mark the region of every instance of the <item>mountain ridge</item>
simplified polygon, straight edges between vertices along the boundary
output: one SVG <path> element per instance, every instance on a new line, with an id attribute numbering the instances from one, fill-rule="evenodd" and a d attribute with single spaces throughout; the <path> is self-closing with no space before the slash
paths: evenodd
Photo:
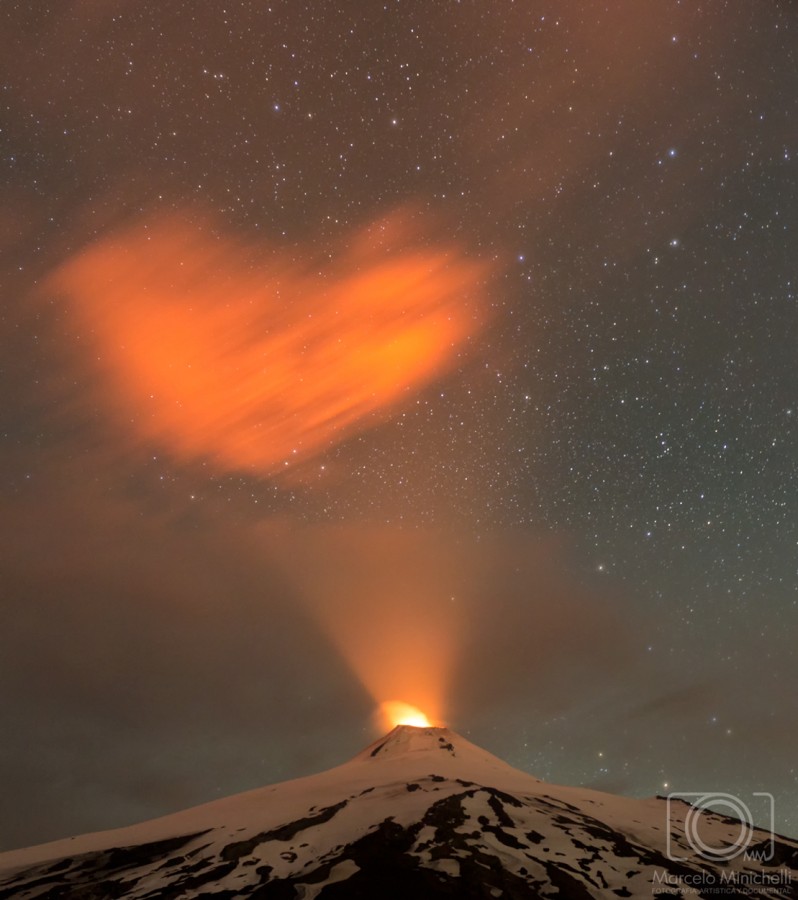
<path id="1" fill-rule="evenodd" d="M 317 774 L 214 801 L 185 811 L 124 828 L 0 854 L 0 900 L 125 897 L 132 900 L 161 900 L 161 898 L 551 897 L 559 900 L 672 894 L 680 888 L 699 885 L 698 896 L 716 896 L 718 883 L 742 892 L 741 878 L 754 882 L 744 892 L 725 896 L 793 897 L 798 883 L 798 842 L 783 837 L 772 841 L 773 859 L 760 861 L 741 855 L 719 860 L 695 852 L 686 825 L 692 806 L 651 798 L 646 801 L 551 785 L 513 767 L 447 728 L 399 726 L 358 754 L 351 761 Z M 741 823 L 704 812 L 704 842 L 734 850 Z M 768 833 L 753 829 L 749 849 L 771 847 Z M 782 884 L 765 877 L 781 874 Z"/>

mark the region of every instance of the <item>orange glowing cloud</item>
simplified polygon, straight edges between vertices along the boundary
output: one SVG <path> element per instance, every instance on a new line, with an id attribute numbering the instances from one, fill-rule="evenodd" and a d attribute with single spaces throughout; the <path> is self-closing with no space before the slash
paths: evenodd
<path id="1" fill-rule="evenodd" d="M 222 236 L 210 224 L 200 227 L 174 217 L 139 223 L 99 240 L 67 261 L 54 273 L 50 285 L 70 298 L 83 344 L 89 344 L 106 387 L 109 411 L 142 441 L 166 449 L 180 459 L 210 461 L 221 469 L 273 474 L 306 459 L 372 423 L 453 364 L 457 353 L 480 326 L 480 291 L 487 269 L 484 263 L 467 259 L 456 247 L 436 245 L 408 225 L 409 216 L 394 215 L 369 225 L 343 242 L 331 258 L 315 259 L 310 251 L 292 251 Z"/>

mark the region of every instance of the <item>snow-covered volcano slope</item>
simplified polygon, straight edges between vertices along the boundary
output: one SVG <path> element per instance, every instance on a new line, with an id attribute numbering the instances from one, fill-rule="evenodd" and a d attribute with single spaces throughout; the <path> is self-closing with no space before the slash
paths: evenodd
<path id="1" fill-rule="evenodd" d="M 324 773 L 248 792 L 135 826 L 73 838 L 0 855 L 0 900 L 138 898 L 199 898 L 263 900 L 297 898 L 386 898 L 596 898 L 694 895 L 737 897 L 798 897 L 798 842 L 777 837 L 773 858 L 761 864 L 751 857 L 770 848 L 769 835 L 756 830 L 748 844 L 749 855 L 722 861 L 699 858 L 684 835 L 684 817 L 692 807 L 679 804 L 669 826 L 665 799 L 635 800 L 577 788 L 552 786 L 513 768 L 447 729 L 399 726 L 349 762 Z M 705 845 L 717 848 L 737 843 L 742 830 L 739 821 L 702 813 L 700 836 Z"/>

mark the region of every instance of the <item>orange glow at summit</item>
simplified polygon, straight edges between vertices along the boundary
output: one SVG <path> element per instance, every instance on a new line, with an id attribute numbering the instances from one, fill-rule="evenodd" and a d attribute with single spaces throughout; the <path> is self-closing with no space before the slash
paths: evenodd
<path id="1" fill-rule="evenodd" d="M 467 617 L 452 597 L 465 592 L 471 570 L 458 541 L 432 529 L 400 528 L 371 522 L 354 525 L 306 525 L 289 529 L 262 527 L 258 546 L 261 556 L 282 573 L 304 605 L 305 610 L 337 652 L 371 702 L 376 733 L 382 733 L 400 724 L 437 725 L 450 720 L 459 654 L 468 641 Z"/>
<path id="2" fill-rule="evenodd" d="M 207 221 L 201 227 L 174 216 L 142 222 L 101 238 L 56 270 L 50 284 L 69 298 L 89 366 L 99 372 L 107 413 L 142 442 L 165 449 L 180 460 L 209 462 L 219 469 L 274 475 L 285 471 L 369 425 L 448 368 L 481 324 L 481 287 L 488 269 L 485 263 L 468 259 L 460 248 L 440 244 L 413 225 L 411 216 L 396 214 L 346 236 L 331 253 L 316 257 L 312 248 L 274 246 L 262 239 L 246 241 L 225 235 Z"/>
<path id="3" fill-rule="evenodd" d="M 392 728 L 399 725 L 407 725 L 424 728 L 434 725 L 420 709 L 402 701 L 386 701 L 380 705 L 380 713 L 385 727 Z"/>

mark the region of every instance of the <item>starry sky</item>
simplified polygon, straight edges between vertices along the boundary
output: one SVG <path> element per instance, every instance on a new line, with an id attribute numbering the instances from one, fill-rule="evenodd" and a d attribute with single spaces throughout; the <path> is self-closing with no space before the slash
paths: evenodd
<path id="1" fill-rule="evenodd" d="M 343 762 L 376 736 L 375 706 L 386 699 L 413 701 L 485 748 L 543 779 L 643 797 L 675 791 L 734 791 L 764 820 L 752 791 L 773 792 L 779 829 L 798 834 L 795 699 L 798 682 L 798 375 L 798 7 L 788 0 L 559 2 L 548 0 L 347 0 L 314 4 L 276 0 L 67 0 L 0 4 L 0 598 L 1 850 L 133 822 Z"/>

